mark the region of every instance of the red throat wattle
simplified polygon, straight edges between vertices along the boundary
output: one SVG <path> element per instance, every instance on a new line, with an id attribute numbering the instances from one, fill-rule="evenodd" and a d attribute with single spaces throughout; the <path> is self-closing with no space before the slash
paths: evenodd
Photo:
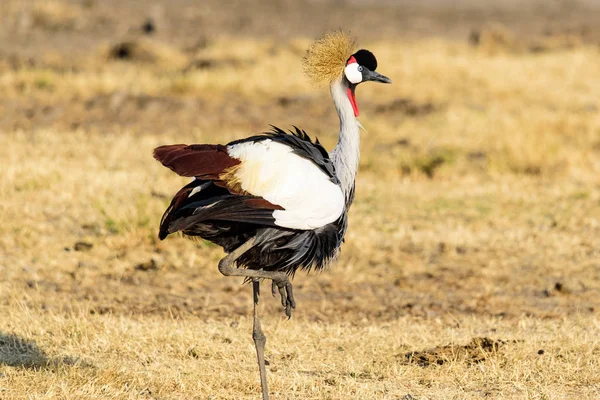
<path id="1" fill-rule="evenodd" d="M 355 96 L 354 92 L 351 88 L 347 88 L 347 95 L 353 108 L 354 113 L 355 117 L 358 117 L 359 115 L 359 110 L 357 105 Z"/>

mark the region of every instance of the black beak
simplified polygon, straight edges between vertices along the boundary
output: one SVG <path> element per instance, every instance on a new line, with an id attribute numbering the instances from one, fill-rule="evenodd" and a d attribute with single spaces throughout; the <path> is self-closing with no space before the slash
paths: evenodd
<path id="1" fill-rule="evenodd" d="M 387 77 L 378 73 L 379 72 L 372 71 L 368 70 L 370 71 L 364 71 L 367 73 L 363 73 L 363 81 L 372 81 L 384 83 L 389 84 L 393 82 Z"/>

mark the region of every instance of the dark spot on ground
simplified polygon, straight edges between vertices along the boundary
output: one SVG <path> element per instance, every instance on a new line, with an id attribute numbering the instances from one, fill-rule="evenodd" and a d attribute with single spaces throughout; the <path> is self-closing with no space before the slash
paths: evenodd
<path id="1" fill-rule="evenodd" d="M 427 159 L 423 159 L 421 163 L 418 165 L 418 169 L 422 172 L 429 178 L 433 178 L 435 171 L 446 161 L 443 156 L 438 155 Z"/>
<path id="2" fill-rule="evenodd" d="M 109 58 L 122 60 L 126 60 L 131 59 L 132 55 L 134 51 L 135 43 L 131 42 L 124 42 L 116 44 L 110 51 L 109 54 Z"/>
<path id="3" fill-rule="evenodd" d="M 149 35 L 155 32 L 156 30 L 156 26 L 153 20 L 151 19 L 149 19 L 145 21 L 141 28 L 144 33 Z"/>
<path id="4" fill-rule="evenodd" d="M 75 243 L 73 248 L 74 248 L 75 251 L 85 252 L 90 250 L 93 248 L 93 244 L 87 242 L 81 241 L 79 241 Z"/>
<path id="5" fill-rule="evenodd" d="M 306 99 L 306 97 L 302 96 L 282 96 L 277 99 L 277 103 L 282 107 L 288 107 L 297 104 L 303 103 Z"/>
<path id="6" fill-rule="evenodd" d="M 391 112 L 411 116 L 422 116 L 430 114 L 439 110 L 442 107 L 437 106 L 430 102 L 419 103 L 407 98 L 398 98 L 390 103 L 377 106 L 374 110 L 378 113 L 387 113 Z"/>
<path id="7" fill-rule="evenodd" d="M 137 264 L 135 267 L 136 270 L 141 271 L 151 271 L 158 270 L 160 267 L 160 262 L 157 258 L 153 258 L 145 262 Z"/>
<path id="8" fill-rule="evenodd" d="M 508 341 L 502 340 L 496 340 L 485 337 L 475 337 L 467 345 L 452 345 L 439 346 L 431 349 L 420 351 L 413 351 L 404 354 L 404 364 L 416 364 L 422 367 L 427 367 L 431 365 L 440 365 L 452 361 L 461 361 L 470 364 L 480 363 L 487 359 L 488 354 L 497 352 L 500 348 L 508 343 Z"/>
<path id="9" fill-rule="evenodd" d="M 487 159 L 487 155 L 485 152 L 481 151 L 474 151 L 469 153 L 468 152 L 467 157 L 471 160 L 483 160 Z"/>
<path id="10" fill-rule="evenodd" d="M 253 61 L 249 60 L 242 60 L 234 58 L 212 59 L 214 58 L 198 58 L 193 60 L 185 67 L 183 71 L 187 72 L 195 70 L 199 70 L 230 68 L 239 68 L 253 64 Z"/>

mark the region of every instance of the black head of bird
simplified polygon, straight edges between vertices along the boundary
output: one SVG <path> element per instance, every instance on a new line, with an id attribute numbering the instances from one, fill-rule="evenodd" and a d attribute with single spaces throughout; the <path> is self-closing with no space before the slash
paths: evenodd
<path id="1" fill-rule="evenodd" d="M 391 80 L 375 71 L 377 67 L 377 61 L 373 53 L 368 50 L 361 49 L 348 58 L 344 72 L 344 80 L 348 86 L 347 93 L 349 99 L 351 103 L 356 117 L 359 115 L 359 110 L 356 102 L 355 91 L 356 87 L 361 83 L 371 81 L 391 84 Z"/>
<path id="2" fill-rule="evenodd" d="M 347 96 L 353 108 L 355 116 L 359 115 L 355 94 L 355 89 L 359 84 L 370 81 L 384 83 L 391 83 L 390 79 L 377 72 L 377 59 L 371 51 L 364 49 L 356 51 L 356 39 L 342 30 L 326 33 L 309 47 L 303 60 L 304 72 L 313 83 L 319 86 L 326 86 L 343 85 L 346 89 Z"/>

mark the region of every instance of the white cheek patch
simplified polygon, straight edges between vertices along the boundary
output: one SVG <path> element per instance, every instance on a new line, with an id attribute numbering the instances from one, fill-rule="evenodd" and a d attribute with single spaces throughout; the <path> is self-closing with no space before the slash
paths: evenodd
<path id="1" fill-rule="evenodd" d="M 344 72 L 346 77 L 351 83 L 356 84 L 360 83 L 362 80 L 362 75 L 361 71 L 358 70 L 360 64 L 356 63 L 351 63 L 346 66 Z"/>

